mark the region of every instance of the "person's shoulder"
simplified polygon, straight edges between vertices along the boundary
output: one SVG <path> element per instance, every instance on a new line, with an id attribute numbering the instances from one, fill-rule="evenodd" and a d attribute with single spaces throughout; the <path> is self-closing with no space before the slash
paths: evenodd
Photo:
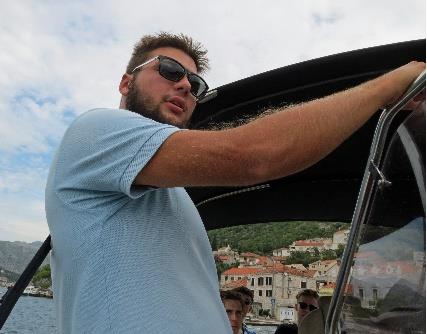
<path id="1" fill-rule="evenodd" d="M 123 109 L 105 108 L 98 108 L 86 111 L 76 117 L 69 127 L 69 129 L 79 129 L 83 131 L 88 131 L 92 128 L 96 132 L 95 128 L 101 131 L 108 128 L 111 131 L 118 129 L 140 127 L 162 127 L 164 125 L 153 120 L 128 110 Z"/>
<path id="2" fill-rule="evenodd" d="M 256 331 L 251 329 L 248 329 L 247 325 L 245 324 L 243 324 L 243 334 L 256 334 Z"/>
<path id="3" fill-rule="evenodd" d="M 96 109 L 91 109 L 84 112 L 78 116 L 74 121 L 93 119 L 118 118 L 123 117 L 141 117 L 141 116 L 135 113 L 128 110 L 123 109 L 111 108 L 94 108 Z"/>

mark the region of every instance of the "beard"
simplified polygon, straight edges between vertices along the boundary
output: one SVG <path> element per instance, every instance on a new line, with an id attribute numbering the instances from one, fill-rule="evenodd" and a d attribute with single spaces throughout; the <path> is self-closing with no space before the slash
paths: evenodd
<path id="1" fill-rule="evenodd" d="M 152 98 L 139 93 L 133 79 L 129 85 L 129 91 L 127 97 L 126 96 L 125 108 L 130 111 L 134 112 L 158 122 L 175 126 L 182 129 L 187 128 L 189 122 L 188 121 L 177 124 L 173 123 L 164 116 L 161 112 L 158 105 L 154 101 Z"/>

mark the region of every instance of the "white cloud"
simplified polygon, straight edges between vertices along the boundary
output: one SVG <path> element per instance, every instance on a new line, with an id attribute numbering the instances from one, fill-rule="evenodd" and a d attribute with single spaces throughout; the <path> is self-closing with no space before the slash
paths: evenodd
<path id="1" fill-rule="evenodd" d="M 48 165 L 54 150 L 67 126 L 75 116 L 90 108 L 117 106 L 119 101 L 117 87 L 135 42 L 144 34 L 163 31 L 183 32 L 202 42 L 208 48 L 212 69 L 205 77 L 212 88 L 251 75 L 312 58 L 369 46 L 425 37 L 425 1 L 415 0 L 406 1 L 364 0 L 349 2 L 331 0 L 301 1 L 261 0 L 222 0 L 207 2 L 193 0 L 173 1 L 101 0 L 83 1 L 24 0 L 3 3 L 0 22 L 0 44 L 3 50 L 0 54 L 0 196 L 2 219 L 0 223 L 0 238 L 11 240 L 20 236 L 26 240 L 41 238 L 46 232 L 41 196 L 43 192 Z"/>
<path id="2" fill-rule="evenodd" d="M 38 240 L 43 241 L 49 233 L 48 227 L 44 216 L 44 201 L 36 198 L 8 195 L 2 195 L 2 199 L 0 205 L 0 212 L 2 212 L 0 219 L 0 240 L 19 241 L 32 242 Z"/>

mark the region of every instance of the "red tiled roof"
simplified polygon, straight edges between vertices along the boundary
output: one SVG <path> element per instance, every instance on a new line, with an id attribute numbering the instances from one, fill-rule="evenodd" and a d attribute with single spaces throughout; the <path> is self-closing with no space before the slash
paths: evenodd
<path id="1" fill-rule="evenodd" d="M 313 277 L 316 275 L 317 271 L 315 270 L 302 270 L 290 267 L 285 265 L 283 269 L 283 272 L 287 273 L 290 275 L 305 277 Z"/>
<path id="2" fill-rule="evenodd" d="M 247 287 L 248 281 L 247 279 L 240 279 L 242 280 L 230 281 L 229 281 L 222 286 L 222 288 L 227 289 L 232 289 L 243 286 L 246 287 Z"/>
<path id="3" fill-rule="evenodd" d="M 393 261 L 395 262 L 390 262 L 389 265 L 399 266 L 402 272 L 407 274 L 412 273 L 419 271 L 419 270 L 413 263 L 404 261 Z"/>
<path id="4" fill-rule="evenodd" d="M 336 283 L 334 282 L 330 282 L 326 284 L 321 287 L 321 289 L 324 288 L 330 288 L 335 289 L 336 285 Z M 351 294 L 352 292 L 352 285 L 350 284 L 346 284 L 345 289 L 345 293 L 347 294 Z"/>
<path id="5" fill-rule="evenodd" d="M 263 270 L 262 268 L 258 268 L 246 267 L 239 268 L 233 267 L 235 268 L 231 268 L 223 272 L 222 275 L 246 275 L 255 274 Z"/>
<path id="6" fill-rule="evenodd" d="M 326 265 L 334 263 L 337 263 L 337 260 L 324 260 L 320 261 L 321 264 L 325 264 Z"/>
<path id="7" fill-rule="evenodd" d="M 301 246 L 312 247 L 316 247 L 323 246 L 324 244 L 324 242 L 314 241 L 302 240 L 298 240 L 296 241 L 295 242 L 295 246 Z"/>
<path id="8" fill-rule="evenodd" d="M 261 256 L 259 255 L 254 253 L 248 252 L 240 254 L 241 257 L 253 257 L 257 258 Z"/>
<path id="9" fill-rule="evenodd" d="M 377 259 L 381 257 L 374 251 L 363 251 L 361 252 L 356 252 L 354 256 L 357 259 Z"/>
<path id="10" fill-rule="evenodd" d="M 260 256 L 258 259 L 257 263 L 261 264 L 262 265 L 270 265 L 274 262 L 270 257 L 264 256 Z"/>
<path id="11" fill-rule="evenodd" d="M 264 267 L 262 271 L 262 273 L 269 273 L 280 272 L 284 272 L 284 267 L 286 266 L 281 263 L 277 262 L 276 262 L 272 264 Z"/>
<path id="12" fill-rule="evenodd" d="M 398 270 L 403 274 L 409 275 L 418 272 L 419 270 L 413 263 L 404 261 L 392 261 L 390 262 L 383 262 L 374 264 L 366 265 L 357 265 L 356 268 L 365 276 L 390 275 L 394 276 L 393 271 Z"/>

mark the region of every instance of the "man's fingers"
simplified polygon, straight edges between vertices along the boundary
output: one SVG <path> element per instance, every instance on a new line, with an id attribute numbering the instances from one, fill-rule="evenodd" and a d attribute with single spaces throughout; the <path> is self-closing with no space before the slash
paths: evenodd
<path id="1" fill-rule="evenodd" d="M 426 91 L 425 89 L 421 92 L 415 97 L 414 98 L 413 100 L 419 102 L 419 101 L 423 101 L 425 99 Z"/>

